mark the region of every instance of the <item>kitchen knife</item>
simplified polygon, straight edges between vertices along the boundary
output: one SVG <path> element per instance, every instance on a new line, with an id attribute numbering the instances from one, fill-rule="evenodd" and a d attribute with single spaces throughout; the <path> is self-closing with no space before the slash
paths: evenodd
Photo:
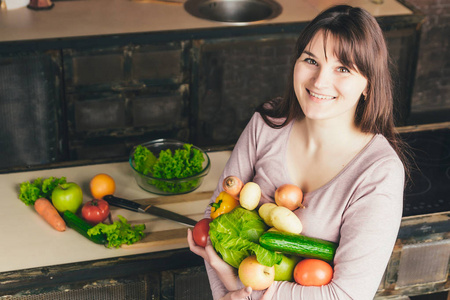
<path id="1" fill-rule="evenodd" d="M 194 225 L 198 222 L 185 216 L 151 205 L 142 205 L 138 203 L 125 199 L 113 196 L 114 195 L 107 195 L 102 198 L 110 204 L 110 205 L 137 212 L 146 213 L 167 219 L 172 220 L 191 227 L 196 226 Z"/>

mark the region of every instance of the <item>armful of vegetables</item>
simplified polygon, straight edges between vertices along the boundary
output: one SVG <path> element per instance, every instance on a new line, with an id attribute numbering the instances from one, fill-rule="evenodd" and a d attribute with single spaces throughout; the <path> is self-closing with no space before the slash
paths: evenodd
<path id="1" fill-rule="evenodd" d="M 145 224 L 135 225 L 137 226 L 131 226 L 125 218 L 119 215 L 118 216 L 119 220 L 115 221 L 114 223 L 109 225 L 102 223 L 97 224 L 92 228 L 86 231 L 89 236 L 101 234 L 105 234 L 108 242 L 106 246 L 109 248 L 119 248 L 123 244 L 127 244 L 129 245 L 137 242 L 144 237 Z"/>

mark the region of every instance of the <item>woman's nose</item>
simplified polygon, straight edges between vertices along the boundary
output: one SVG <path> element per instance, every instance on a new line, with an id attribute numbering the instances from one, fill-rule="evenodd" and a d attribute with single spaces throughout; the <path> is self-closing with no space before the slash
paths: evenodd
<path id="1" fill-rule="evenodd" d="M 313 81 L 314 86 L 318 88 L 322 88 L 325 87 L 330 84 L 331 80 L 331 74 L 326 69 L 322 68 L 318 68 L 314 75 L 312 79 Z"/>

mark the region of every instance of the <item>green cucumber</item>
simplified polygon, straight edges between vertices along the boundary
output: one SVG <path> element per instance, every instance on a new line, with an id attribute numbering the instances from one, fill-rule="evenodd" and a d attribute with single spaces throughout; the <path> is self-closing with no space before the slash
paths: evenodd
<path id="1" fill-rule="evenodd" d="M 106 236 L 103 234 L 91 235 L 91 236 L 86 232 L 90 229 L 94 227 L 93 226 L 73 213 L 69 211 L 65 211 L 63 214 L 63 218 L 68 226 L 87 238 L 88 239 L 95 243 L 100 244 L 106 244 L 107 242 Z"/>
<path id="2" fill-rule="evenodd" d="M 270 231 L 260 236 L 259 241 L 261 246 L 269 250 L 309 258 L 315 258 L 331 262 L 333 260 L 337 246 L 336 243 L 315 238 L 313 238 L 302 235 L 284 232 Z"/>

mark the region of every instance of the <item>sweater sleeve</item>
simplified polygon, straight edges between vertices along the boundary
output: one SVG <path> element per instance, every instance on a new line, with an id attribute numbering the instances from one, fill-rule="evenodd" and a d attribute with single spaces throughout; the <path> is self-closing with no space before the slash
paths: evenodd
<path id="1" fill-rule="evenodd" d="M 379 285 L 392 252 L 398 234 L 402 213 L 404 174 L 404 169 L 398 159 L 391 159 L 379 163 L 365 177 L 358 185 L 342 216 L 339 243 L 334 260 L 334 275 L 330 284 L 319 287 L 308 287 L 288 282 L 276 282 L 277 290 L 273 299 L 306 300 L 322 299 L 331 300 L 331 299 L 342 300 L 346 299 L 367 300 L 373 299 Z M 252 295 L 252 299 L 259 299 L 263 293 Z"/>
<path id="2" fill-rule="evenodd" d="M 244 182 L 251 181 L 254 175 L 254 167 L 257 157 L 256 152 L 256 139 L 257 121 L 255 115 L 254 115 L 242 133 L 235 146 L 218 182 L 217 186 L 210 201 L 210 204 L 214 202 L 216 198 L 223 189 L 221 182 L 228 176 L 233 175 L 238 177 Z M 225 295 L 228 291 L 222 283 L 215 271 L 211 268 L 209 264 L 205 262 L 207 272 L 214 300 L 215 299 L 219 299 Z M 205 217 L 209 217 L 210 213 L 210 206 L 208 205 L 205 212 Z M 243 286 L 239 281 L 237 286 Z"/>

